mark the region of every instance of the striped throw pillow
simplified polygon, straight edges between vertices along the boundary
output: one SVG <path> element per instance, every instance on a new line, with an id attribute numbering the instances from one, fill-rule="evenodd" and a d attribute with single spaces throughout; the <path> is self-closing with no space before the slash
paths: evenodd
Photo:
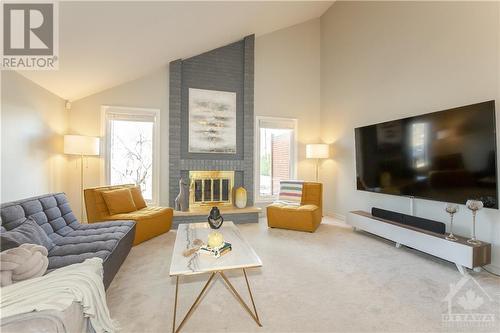
<path id="1" fill-rule="evenodd" d="M 280 180 L 280 191 L 278 201 L 294 205 L 300 205 L 302 196 L 303 185 L 303 181 L 285 180 Z"/>

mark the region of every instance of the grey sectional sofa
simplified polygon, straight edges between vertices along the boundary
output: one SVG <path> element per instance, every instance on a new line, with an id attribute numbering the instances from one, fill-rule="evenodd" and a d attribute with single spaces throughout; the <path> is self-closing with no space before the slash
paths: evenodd
<path id="1" fill-rule="evenodd" d="M 0 208 L 1 224 L 1 232 L 12 230 L 19 226 L 29 218 L 36 221 L 53 243 L 48 255 L 49 263 L 48 269 L 51 270 L 75 263 L 81 262 L 88 258 L 99 257 L 103 259 L 104 273 L 104 284 L 107 288 L 131 249 L 135 233 L 135 221 L 122 221 L 104 222 L 89 224 L 81 224 L 74 215 L 64 193 L 57 193 L 39 196 L 2 204 Z"/>

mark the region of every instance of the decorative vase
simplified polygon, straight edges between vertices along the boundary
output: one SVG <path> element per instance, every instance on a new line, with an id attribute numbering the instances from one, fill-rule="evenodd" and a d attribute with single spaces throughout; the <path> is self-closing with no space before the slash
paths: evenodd
<path id="1" fill-rule="evenodd" d="M 215 231 L 209 232 L 208 239 L 207 243 L 209 247 L 214 248 L 218 248 L 223 244 L 224 240 L 222 234 L 216 231 L 214 229 L 219 229 L 222 225 L 224 220 L 220 213 L 219 209 L 215 205 L 211 210 L 209 215 L 207 219 L 211 229 Z"/>
<path id="2" fill-rule="evenodd" d="M 247 204 L 247 192 L 245 188 L 241 187 L 240 187 L 236 189 L 235 198 L 235 203 L 236 207 L 241 208 L 245 208 Z"/>
<path id="3" fill-rule="evenodd" d="M 211 210 L 209 215 L 207 219 L 211 229 L 219 229 L 222 225 L 224 220 L 220 213 L 219 209 L 215 206 L 211 208 Z"/>
<path id="4" fill-rule="evenodd" d="M 450 232 L 445 238 L 448 240 L 452 241 L 456 241 L 458 240 L 453 234 L 453 222 L 454 214 L 458 212 L 459 211 L 459 207 L 457 204 L 447 203 L 445 206 L 445 210 L 450 216 Z"/>
<path id="5" fill-rule="evenodd" d="M 473 217 L 473 222 L 472 237 L 468 240 L 466 241 L 470 244 L 475 245 L 480 245 L 481 241 L 477 240 L 475 232 L 476 218 L 477 211 L 478 211 L 483 208 L 483 202 L 478 200 L 468 200 L 466 203 L 467 208 L 472 211 Z"/>

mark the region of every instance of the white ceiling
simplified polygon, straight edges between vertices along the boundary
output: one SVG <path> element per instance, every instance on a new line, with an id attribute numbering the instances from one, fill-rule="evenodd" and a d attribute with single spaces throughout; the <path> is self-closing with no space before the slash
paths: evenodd
<path id="1" fill-rule="evenodd" d="M 59 58 L 59 71 L 23 71 L 21 74 L 64 99 L 73 101 L 114 86 L 140 77 L 176 59 L 189 57 L 238 40 L 247 35 L 254 34 L 258 36 L 321 16 L 333 2 L 326 1 L 277 2 L 254 1 L 256 2 L 60 2 L 59 9 Z"/>

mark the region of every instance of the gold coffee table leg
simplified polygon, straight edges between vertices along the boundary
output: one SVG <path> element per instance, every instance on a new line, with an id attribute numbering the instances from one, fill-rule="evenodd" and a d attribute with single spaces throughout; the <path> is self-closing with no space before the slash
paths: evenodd
<path id="1" fill-rule="evenodd" d="M 172 333 L 175 333 L 176 319 L 177 306 L 178 292 L 179 276 L 176 276 L 176 285 L 175 294 L 174 309 L 173 318 Z"/>
<path id="2" fill-rule="evenodd" d="M 217 272 L 213 272 L 210 276 L 208 280 L 203 288 L 192 305 L 179 325 L 176 330 L 175 325 L 176 312 L 177 304 L 177 299 L 178 281 L 178 277 L 177 275 L 176 290 L 175 299 L 174 310 L 173 325 L 172 332 L 175 333 L 179 332 L 187 320 L 194 310 L 196 306 L 207 289 L 214 277 Z"/>
<path id="3" fill-rule="evenodd" d="M 222 271 L 213 272 L 210 276 L 208 280 L 192 305 L 181 322 L 176 329 L 176 317 L 178 297 L 179 280 L 179 276 L 176 276 L 176 287 L 175 294 L 174 309 L 172 329 L 172 333 L 178 333 L 184 325 L 200 301 L 214 277 L 217 273 L 222 277 L 224 282 L 229 288 L 235 297 L 240 303 L 243 307 L 260 327 L 262 327 L 257 311 L 245 269 L 243 269 L 244 276 L 254 311 L 251 310 Z"/>
<path id="4" fill-rule="evenodd" d="M 255 305 L 251 291 L 246 274 L 245 270 L 243 269 L 245 276 L 246 281 L 252 303 L 255 313 L 251 311 L 251 310 L 245 302 L 241 297 L 234 287 L 230 282 L 223 272 L 221 270 L 219 273 L 223 279 L 226 284 L 243 307 L 260 327 L 262 327 L 262 325 L 258 317 Z"/>
<path id="5" fill-rule="evenodd" d="M 260 326 L 262 326 L 260 323 L 260 321 L 254 301 L 250 286 L 248 280 L 246 272 L 246 271 L 243 267 L 242 271 L 243 270 L 244 275 L 248 290 L 253 307 L 255 315 L 257 319 Z"/>

